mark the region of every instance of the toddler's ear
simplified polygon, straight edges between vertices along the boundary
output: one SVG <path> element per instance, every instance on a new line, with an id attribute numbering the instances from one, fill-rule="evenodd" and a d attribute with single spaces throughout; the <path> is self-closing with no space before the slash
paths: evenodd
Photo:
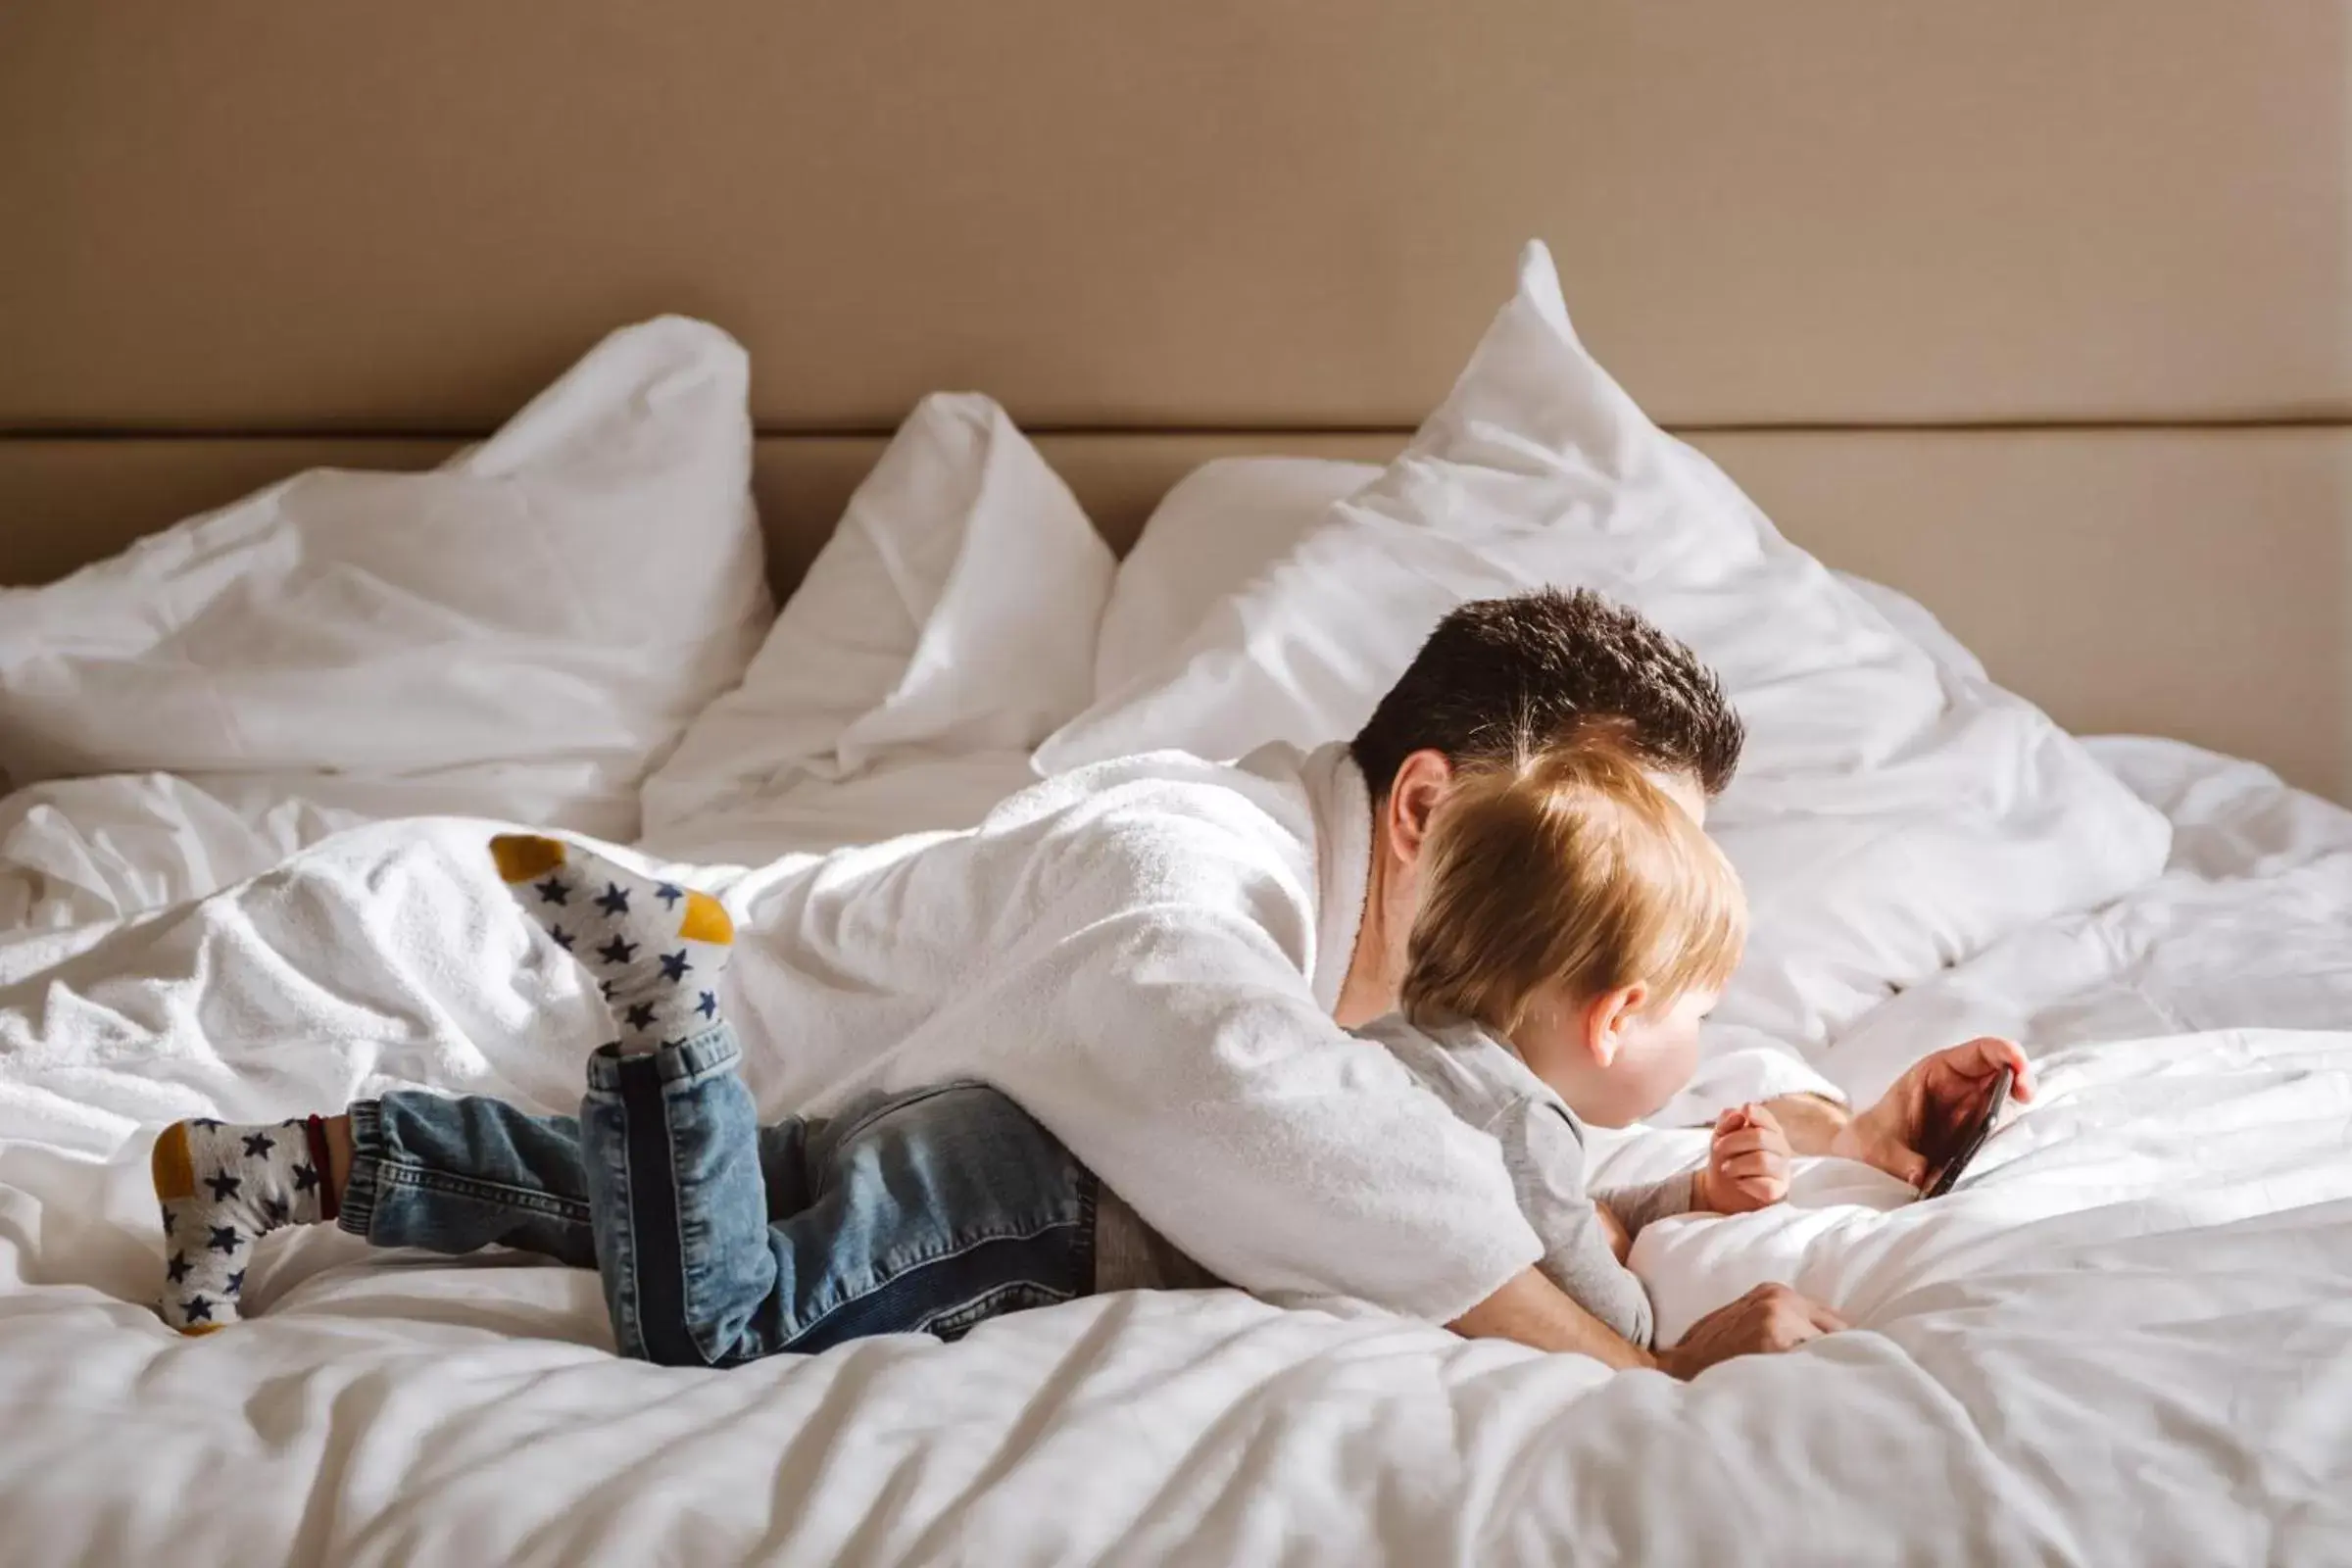
<path id="1" fill-rule="evenodd" d="M 1646 988 L 1639 983 L 1603 993 L 1592 1000 L 1586 1009 L 1585 1022 L 1586 1046 L 1596 1065 L 1604 1071 L 1613 1064 L 1623 1047 L 1625 1030 L 1647 1003 Z"/>

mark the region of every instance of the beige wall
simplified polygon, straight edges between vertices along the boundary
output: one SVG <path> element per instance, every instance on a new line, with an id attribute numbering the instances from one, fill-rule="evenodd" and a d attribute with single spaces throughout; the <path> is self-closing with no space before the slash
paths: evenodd
<path id="1" fill-rule="evenodd" d="M 715 318 L 753 350 L 757 423 L 772 440 L 830 431 L 847 444 L 766 491 L 787 566 L 821 537 L 841 460 L 935 387 L 990 390 L 1130 514 L 1176 455 L 1232 440 L 1293 447 L 1409 426 L 1444 392 L 1531 233 L 1551 241 L 1581 331 L 1653 413 L 1715 447 L 1794 537 L 1925 598 L 2009 681 L 2076 724 L 2155 727 L 2259 756 L 2303 782 L 2352 795 L 2352 518 L 2339 453 L 2352 419 L 2352 0 L 1980 0 L 1940 7 L 1863 0 L 1461 0 L 1416 7 L 1310 0 L 775 4 L 770 0 L 488 0 L 465 7 L 78 0 L 0 8 L 0 578 L 46 575 L 342 434 L 448 441 L 485 429 L 611 325 L 667 308 Z"/>

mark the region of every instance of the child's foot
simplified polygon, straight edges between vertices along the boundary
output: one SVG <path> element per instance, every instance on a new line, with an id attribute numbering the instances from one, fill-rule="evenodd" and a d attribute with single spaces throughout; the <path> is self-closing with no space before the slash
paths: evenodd
<path id="1" fill-rule="evenodd" d="M 719 904 L 708 895 L 638 876 L 577 846 L 533 835 L 500 835 L 489 846 L 501 875 L 525 911 L 599 981 L 612 1013 L 621 1053 L 643 1053 L 689 1038 L 719 1019 L 718 981 L 731 953 L 732 922 Z"/>
<path id="2" fill-rule="evenodd" d="M 200 1118 L 172 1124 L 160 1134 L 151 1156 L 151 1175 L 163 1217 L 168 1258 L 158 1308 L 166 1323 L 187 1335 L 205 1334 L 234 1321 L 254 1245 L 262 1234 L 290 1225 L 316 1223 L 332 1216 L 326 1201 L 326 1176 L 313 1157 L 305 1122 L 300 1121 L 240 1126 Z"/>

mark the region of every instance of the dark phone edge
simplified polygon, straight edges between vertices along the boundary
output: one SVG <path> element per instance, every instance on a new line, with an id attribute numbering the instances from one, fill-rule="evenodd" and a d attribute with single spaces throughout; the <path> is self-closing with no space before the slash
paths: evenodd
<path id="1" fill-rule="evenodd" d="M 1946 1196 L 1952 1191 L 1990 1137 L 2011 1094 L 2015 1077 L 2014 1068 L 2002 1068 L 1987 1098 L 1986 1109 L 1955 1152 L 1936 1170 L 1929 1187 L 1920 1194 L 1920 1201 Z"/>

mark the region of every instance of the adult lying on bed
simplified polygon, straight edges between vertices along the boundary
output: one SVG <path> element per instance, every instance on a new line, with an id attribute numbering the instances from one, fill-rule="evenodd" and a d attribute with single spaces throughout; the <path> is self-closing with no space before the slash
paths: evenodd
<path id="1" fill-rule="evenodd" d="M 489 1097 L 397 1090 L 310 1120 L 237 1125 L 200 1117 L 165 1129 L 151 1160 L 170 1253 L 158 1311 L 184 1334 L 214 1333 L 239 1318 L 252 1245 L 285 1225 L 334 1223 L 376 1246 L 463 1254 L 507 1246 L 601 1272 L 615 1344 L 623 1353 L 669 1364 L 725 1367 L 898 1332 L 956 1338 L 990 1317 L 1093 1294 L 1222 1284 L 1146 1227 L 1125 1202 L 1003 1093 L 976 1083 L 935 1085 L 763 1124 L 741 1073 L 742 1045 L 720 1001 L 733 931 L 717 901 L 544 835 L 503 834 L 489 841 L 490 858 L 525 914 L 599 991 L 603 1015 L 567 1032 L 587 1056 L 581 1115 L 555 1118 Z M 1568 743 L 1458 768 L 1417 858 L 1422 887 L 1397 1011 L 1358 1030 L 1502 1150 L 1522 1212 L 1544 1245 L 1541 1272 L 1634 1348 L 1651 1348 L 1655 1319 L 1643 1286 L 1623 1264 L 1633 1233 L 1666 1214 L 1752 1212 L 1787 1197 L 1788 1147 L 1769 1112 L 1743 1105 L 1721 1118 L 1704 1164 L 1658 1182 L 1592 1191 L 1586 1180 L 1586 1120 L 1620 1127 L 1653 1113 L 1690 1081 L 1701 1019 L 1739 964 L 1747 932 L 1744 893 L 1720 850 L 1599 720 Z"/>
<path id="2" fill-rule="evenodd" d="M 1455 1328 L 1637 1366 L 1649 1358 L 1584 1311 L 1535 1266 L 1544 1250 L 1520 1205 L 1498 1146 L 1425 1090 L 1397 1058 L 1346 1033 L 1396 1006 L 1424 834 L 1459 764 L 1493 760 L 1607 714 L 1654 780 L 1697 818 L 1735 767 L 1742 733 L 1713 678 L 1686 648 L 1590 595 L 1541 594 L 1466 607 L 1441 625 L 1350 748 L 1270 749 L 1233 766 L 1164 753 L 1086 769 L 1023 792 L 969 833 L 919 838 L 785 870 L 742 904 L 732 1011 L 749 1050 L 790 1059 L 793 1109 L 818 1115 L 860 1095 L 982 1078 L 1017 1101 L 1175 1248 L 1221 1279 L 1275 1300 L 1350 1296 Z M 1847 1153 L 1915 1181 L 1944 1125 L 1961 1117 L 2013 1048 L 1978 1043 L 1921 1062 L 1878 1105 L 1851 1119 L 1809 1073 L 1790 1082 L 1823 1091 L 1771 1104 L 1797 1152 Z M 1700 1321 L 1669 1363 L 1684 1374 L 1733 1353 L 1788 1348 L 1836 1320 L 1775 1286 Z M 649 1001 L 625 1022 L 653 1038 L 692 1028 Z M 354 1117 L 353 1134 L 383 1142 L 382 1119 Z M 429 1164 L 409 1160 L 401 1179 L 430 1182 Z M 385 1149 L 355 1151 L 383 1167 Z"/>

